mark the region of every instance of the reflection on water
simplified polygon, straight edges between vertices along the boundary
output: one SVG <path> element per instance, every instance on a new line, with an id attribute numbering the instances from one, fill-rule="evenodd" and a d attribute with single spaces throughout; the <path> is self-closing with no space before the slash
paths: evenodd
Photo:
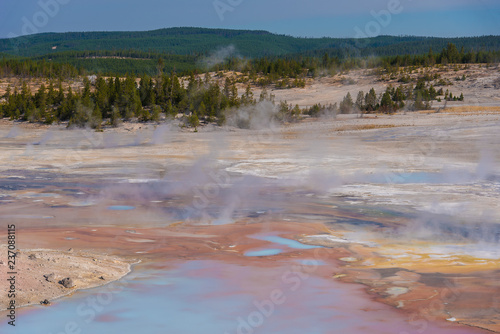
<path id="1" fill-rule="evenodd" d="M 107 287 L 79 292 L 50 306 L 19 310 L 18 326 L 11 328 L 0 322 L 0 333 L 139 333 L 321 333 L 417 333 L 421 328 L 412 326 L 405 315 L 368 299 L 363 287 L 341 283 L 332 278 L 333 271 L 326 262 L 315 259 L 298 259 L 295 253 L 318 247 L 278 236 L 279 232 L 274 231 L 252 237 L 269 243 L 246 252 L 242 258 L 237 248 L 231 251 L 240 263 L 208 261 L 190 261 L 191 257 L 179 256 L 183 263 L 164 262 L 166 253 L 158 254 L 163 260 L 137 266 L 133 273 L 112 290 Z M 162 179 L 152 179 L 154 172 L 129 176 L 130 172 L 118 170 L 122 165 L 109 163 L 105 165 L 118 181 L 102 181 L 98 175 L 64 175 L 47 170 L 29 171 L 7 171 L 0 175 L 8 176 L 0 182 L 1 197 L 16 202 L 10 205 L 2 202 L 3 210 L 0 220 L 10 220 L 22 226 L 94 226 L 101 223 L 112 226 L 125 226 L 127 235 L 114 237 L 111 241 L 141 244 L 133 253 L 153 255 L 157 250 L 141 245 L 156 238 L 135 238 L 136 231 L 131 229 L 189 223 L 219 225 L 266 222 L 320 223 L 344 233 L 342 238 L 328 234 L 319 237 L 335 244 L 355 244 L 372 247 L 364 238 L 391 234 L 396 239 L 405 232 L 415 239 L 417 233 L 407 233 L 405 222 L 414 218 L 414 211 L 406 208 L 372 205 L 366 201 L 371 196 L 363 196 L 364 189 L 373 187 L 384 195 L 388 184 L 439 184 L 449 182 L 464 183 L 474 179 L 470 174 L 421 173 L 384 173 L 358 176 L 347 195 L 328 194 L 287 181 L 279 181 L 222 174 L 216 181 L 211 173 L 199 171 L 169 174 Z M 485 225 L 480 234 L 472 223 L 466 226 L 456 225 L 455 217 L 448 222 L 439 217 L 438 224 L 432 219 L 417 226 L 444 233 L 424 233 L 424 237 L 455 234 L 471 239 L 498 241 L 498 225 Z M 428 333 L 472 333 L 468 331 L 440 329 L 426 323 Z M 460 250 L 455 247 L 435 250 L 430 258 L 447 256 Z M 346 255 L 339 260 L 347 267 L 354 267 L 362 258 Z M 209 254 L 225 254 L 224 244 L 214 244 L 204 250 Z M 86 232 L 78 234 L 79 238 L 64 237 L 73 246 L 91 234 Z M 484 256 L 481 249 L 462 248 L 463 253 Z M 396 296 L 405 290 L 386 288 L 386 293 Z M 189 247 L 204 249 L 201 241 L 190 241 Z M 327 273 L 320 275 L 309 274 L 320 266 Z M 271 303 L 273 291 L 282 293 Z M 271 263 L 264 268 L 257 266 Z M 397 260 L 399 253 L 391 257 Z"/>
<path id="2" fill-rule="evenodd" d="M 162 263 L 137 265 L 133 273 L 118 283 L 96 289 L 78 292 L 73 297 L 54 302 L 52 306 L 18 310 L 17 327 L 8 326 L 4 321 L 0 326 L 0 332 L 29 334 L 92 333 L 150 334 L 181 333 L 284 333 L 291 334 L 316 333 L 364 333 L 379 334 L 409 332 L 416 330 L 392 309 L 386 306 L 366 299 L 360 286 L 338 283 L 334 281 L 297 273 L 285 263 L 277 263 L 275 267 L 263 269 L 212 261 L 190 261 L 169 269 Z M 471 331 L 439 329 L 432 324 L 427 324 L 429 332 L 464 334 Z"/>

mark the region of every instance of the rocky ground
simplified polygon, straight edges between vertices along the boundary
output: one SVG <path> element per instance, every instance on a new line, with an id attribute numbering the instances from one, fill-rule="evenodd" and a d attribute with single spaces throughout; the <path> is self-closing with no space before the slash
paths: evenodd
<path id="1" fill-rule="evenodd" d="M 126 275 L 130 270 L 130 261 L 125 261 L 115 256 L 109 256 L 70 249 L 66 250 L 32 249 L 21 249 L 15 251 L 16 289 L 15 295 L 16 307 L 38 304 L 45 304 L 53 300 L 73 293 L 79 289 L 86 289 L 103 285 L 116 280 Z M 4 244 L 0 249 L 0 265 L 2 269 L 0 273 L 0 281 L 5 282 L 10 278 L 7 259 L 8 251 Z M 0 298 L 1 311 L 5 310 L 10 300 L 6 293 L 1 293 Z"/>
<path id="2" fill-rule="evenodd" d="M 386 74 L 378 75 L 374 69 L 359 69 L 331 76 L 326 76 L 308 80 L 305 88 L 282 89 L 266 88 L 269 93 L 274 95 L 277 101 L 286 101 L 293 105 L 297 104 L 302 108 L 311 106 L 318 103 L 324 105 L 336 103 L 340 103 L 346 94 L 350 93 L 355 101 L 358 92 L 362 90 L 365 94 L 373 87 L 378 95 L 384 92 L 387 86 L 397 87 L 402 84 L 399 80 L 403 74 L 399 74 L 392 77 Z M 465 105 L 472 106 L 500 106 L 500 96 L 497 91 L 500 87 L 500 69 L 498 65 L 485 65 L 474 64 L 470 65 L 452 65 L 415 70 L 408 76 L 415 81 L 411 83 L 415 86 L 417 78 L 425 74 L 432 76 L 436 74 L 441 78 L 450 84 L 442 87 L 435 84 L 440 80 L 429 81 L 438 89 L 449 90 L 456 96 L 464 93 L 464 102 L 449 102 L 448 106 L 461 106 Z M 263 89 L 254 86 L 254 96 L 258 97 Z M 246 85 L 241 84 L 238 89 L 241 94 L 245 92 Z M 433 101 L 433 107 L 438 108 L 445 103 Z M 237 78 L 242 75 L 238 73 L 230 73 L 230 77 Z M 465 76 L 465 80 L 457 80 Z"/>
<path id="3" fill-rule="evenodd" d="M 463 89 L 467 101 L 452 103 L 442 111 L 402 112 L 392 115 L 344 115 L 283 125 L 271 124 L 260 130 L 204 127 L 195 132 L 168 124 L 125 123 L 119 128 L 98 133 L 88 130 L 67 130 L 64 125 L 49 126 L 0 120 L 0 214 L 2 222 L 19 226 L 17 266 L 19 273 L 18 304 L 35 304 L 118 279 L 129 271 L 130 263 L 137 261 L 174 261 L 203 258 L 254 266 L 271 266 L 276 262 L 314 258 L 314 250 L 296 250 L 263 259 L 243 257 L 248 250 L 269 247 L 269 242 L 251 238 L 256 234 L 271 233 L 312 244 L 327 246 L 333 250 L 320 259 L 326 262 L 315 274 L 328 279 L 365 284 L 368 296 L 406 312 L 411 319 L 436 319 L 500 332 L 498 314 L 498 238 L 500 155 L 500 110 L 494 81 L 499 71 L 476 68 L 465 81 L 454 82 L 453 92 Z M 334 102 L 352 89 L 351 94 L 375 84 L 375 77 L 352 77 L 361 86 L 340 86 L 333 77 L 319 79 L 303 90 L 275 91 L 277 98 L 304 105 Z M 0 250 L 1 266 L 5 266 L 7 253 L 4 245 Z M 68 277 L 73 280 L 68 288 L 59 282 Z M 378 82 L 379 90 L 388 82 Z"/>

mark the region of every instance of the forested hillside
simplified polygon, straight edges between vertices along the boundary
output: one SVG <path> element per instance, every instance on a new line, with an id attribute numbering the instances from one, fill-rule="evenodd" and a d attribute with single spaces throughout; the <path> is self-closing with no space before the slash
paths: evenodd
<path id="1" fill-rule="evenodd" d="M 358 40 L 350 38 L 299 38 L 259 31 L 194 28 L 171 28 L 151 31 L 139 32 L 92 32 L 48 33 L 19 37 L 15 39 L 0 39 L 0 51 L 14 55 L 31 57 L 66 51 L 133 50 L 157 53 L 164 53 L 182 55 L 193 55 L 208 54 L 218 49 L 232 45 L 239 55 L 250 58 L 298 53 L 312 54 L 326 50 L 335 50 L 340 53 L 383 56 L 409 54 L 420 54 L 426 52 L 431 48 L 439 51 L 449 43 L 455 44 L 459 50 L 463 47 L 468 51 L 472 49 L 477 50 L 500 50 L 500 36 L 471 37 L 463 38 L 441 38 L 406 36 L 381 36 Z"/>
<path id="2" fill-rule="evenodd" d="M 292 121 L 304 113 L 314 117 L 326 111 L 331 114 L 351 112 L 393 112 L 400 109 L 410 110 L 429 109 L 433 101 L 464 101 L 463 93 L 454 93 L 442 87 L 453 85 L 450 81 L 426 72 L 432 67 L 456 71 L 477 63 L 489 66 L 500 62 L 500 35 L 468 38 L 441 38 L 380 36 L 366 39 L 298 38 L 255 31 L 190 28 L 175 28 L 144 32 L 111 32 L 42 34 L 0 41 L 0 79 L 6 78 L 5 90 L 0 96 L 0 116 L 15 120 L 47 123 L 68 122 L 68 126 L 88 126 L 99 129 L 103 124 L 116 126 L 122 120 L 158 121 L 161 117 L 176 117 L 183 114 L 189 125 L 196 127 L 200 122 L 224 124 L 227 115 L 242 106 L 250 107 L 258 102 L 251 89 L 255 87 L 263 88 L 258 100 L 274 100 L 266 92 L 266 88 L 277 89 L 305 88 L 307 82 L 319 77 L 340 75 L 342 85 L 355 84 L 341 76 L 354 68 L 372 69 L 379 81 L 392 80 L 398 83 L 399 87 L 389 87 L 378 97 L 372 88 L 368 93 L 360 91 L 355 98 L 348 93 L 339 105 L 323 106 L 319 104 L 305 110 L 282 101 L 277 118 L 282 121 Z M 71 82 L 83 80 L 83 87 L 71 88 Z M 246 87 L 245 94 L 238 93 L 237 85 Z M 39 81 L 36 91 L 31 88 L 32 81 Z M 234 76 L 225 76 L 224 72 L 233 72 Z M 415 73 L 425 73 L 418 77 L 411 77 Z M 465 75 L 454 80 L 467 80 Z M 245 121 L 237 126 L 248 127 Z M 199 73 L 205 73 L 203 80 Z"/>

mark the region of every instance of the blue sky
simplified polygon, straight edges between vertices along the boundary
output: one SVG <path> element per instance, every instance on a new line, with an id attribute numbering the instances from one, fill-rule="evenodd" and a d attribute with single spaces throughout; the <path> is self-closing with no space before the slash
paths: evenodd
<path id="1" fill-rule="evenodd" d="M 147 30 L 169 27 L 190 26 L 238 29 L 260 29 L 282 34 L 310 37 L 343 37 L 374 36 L 379 34 L 396 35 L 440 36 L 444 37 L 490 35 L 500 35 L 500 0 L 354 0 L 342 1 L 308 0 L 141 0 L 0 0 L 0 38 L 41 32 Z"/>

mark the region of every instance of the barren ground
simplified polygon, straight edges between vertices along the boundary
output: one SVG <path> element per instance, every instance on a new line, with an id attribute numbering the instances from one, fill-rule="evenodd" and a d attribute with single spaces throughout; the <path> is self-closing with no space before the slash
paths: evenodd
<path id="1" fill-rule="evenodd" d="M 71 294 L 78 289 L 84 289 L 93 288 L 121 278 L 130 271 L 130 264 L 116 257 L 107 256 L 100 254 L 93 254 L 81 251 L 76 252 L 71 249 L 66 251 L 43 249 L 23 249 L 18 251 L 16 258 L 17 286 L 16 301 L 17 307 L 38 304 L 45 300 L 51 301 L 60 297 Z M 0 278 L 4 283 L 9 277 L 8 272 L 7 247 L 1 247 L 0 260 L 2 268 Z M 1 294 L 0 303 L 4 312 L 8 303 L 7 294 Z M 64 287 L 60 282 L 66 278 L 71 278 L 73 283 L 72 287 Z"/>
<path id="2" fill-rule="evenodd" d="M 464 91 L 465 102 L 450 103 L 442 112 L 410 112 L 391 115 L 345 115 L 254 130 L 200 128 L 198 133 L 166 125 L 129 123 L 100 133 L 83 130 L 67 130 L 62 126 L 46 126 L 0 121 L 0 211 L 2 220 L 19 228 L 20 269 L 25 280 L 19 283 L 27 303 L 35 303 L 69 293 L 60 284 L 48 282 L 42 276 L 54 272 L 56 279 L 66 276 L 74 277 L 77 288 L 90 287 L 117 279 L 128 272 L 129 263 L 137 261 L 212 259 L 265 268 L 277 262 L 315 257 L 314 250 L 291 250 L 274 256 L 253 258 L 242 256 L 249 250 L 269 247 L 271 243 L 251 237 L 257 234 L 271 234 L 327 247 L 329 251 L 320 258 L 327 263 L 313 274 L 328 279 L 363 284 L 366 288 L 366 296 L 395 307 L 406 314 L 500 332 L 498 271 L 500 258 L 498 250 L 500 175 L 500 107 L 497 89 L 490 85 L 498 76 L 498 69 L 488 70 L 471 67 L 468 80 L 455 83 L 451 88 L 454 94 Z M 379 93 L 388 82 L 376 83 L 373 77 L 363 77 L 359 71 L 348 74 L 358 83 L 354 86 L 342 86 L 333 78 L 320 78 L 303 90 L 274 91 L 275 97 L 302 106 L 339 101 L 349 90 L 354 95 L 375 85 Z M 130 210 L 113 209 L 117 206 L 130 206 Z"/>

